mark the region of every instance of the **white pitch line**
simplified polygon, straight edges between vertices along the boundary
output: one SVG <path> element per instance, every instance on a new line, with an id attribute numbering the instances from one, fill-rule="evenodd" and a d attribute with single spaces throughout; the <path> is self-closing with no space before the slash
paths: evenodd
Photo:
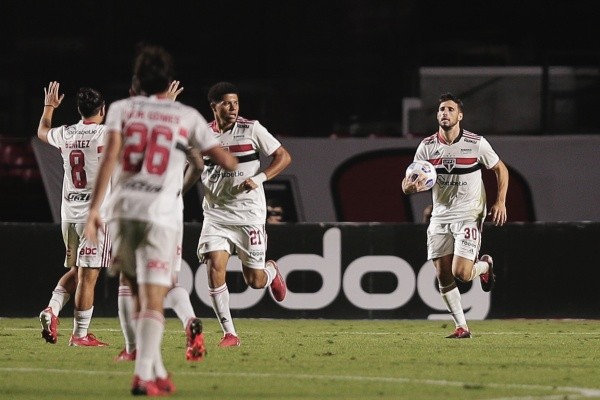
<path id="1" fill-rule="evenodd" d="M 321 375 L 299 374 L 255 373 L 237 373 L 174 371 L 175 375 L 207 376 L 218 377 L 224 376 L 241 378 L 292 379 L 351 381 L 364 381 L 388 383 L 396 383 L 415 384 L 459 387 L 474 386 L 475 384 L 457 381 L 387 377 L 356 376 L 350 375 Z M 557 386 L 499 383 L 484 383 L 475 385 L 483 388 L 490 387 L 501 389 L 539 390 L 558 391 L 568 393 L 569 399 L 593 397 L 600 397 L 600 388 L 592 388 Z M 90 371 L 58 369 L 26 368 L 0 368 L 1 372 L 43 373 L 77 374 L 92 375 L 129 375 L 131 372 L 112 371 Z M 554 395 L 527 397 L 512 397 L 493 400 L 540 400 L 565 399 L 565 394 L 558 396 Z"/>

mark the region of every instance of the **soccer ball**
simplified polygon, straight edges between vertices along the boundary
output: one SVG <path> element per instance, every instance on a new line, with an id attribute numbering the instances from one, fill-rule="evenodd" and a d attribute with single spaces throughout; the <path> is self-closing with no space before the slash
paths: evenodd
<path id="1" fill-rule="evenodd" d="M 429 190 L 435 185 L 437 177 L 436 169 L 430 162 L 422 160 L 418 160 L 413 162 L 407 167 L 406 172 L 406 176 L 409 181 L 415 181 L 422 175 L 426 176 L 425 190 Z"/>

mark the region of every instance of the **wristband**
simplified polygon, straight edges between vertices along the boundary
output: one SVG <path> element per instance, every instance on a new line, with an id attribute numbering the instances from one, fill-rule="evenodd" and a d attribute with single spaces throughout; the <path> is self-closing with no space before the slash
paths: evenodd
<path id="1" fill-rule="evenodd" d="M 262 172 L 257 175 L 251 178 L 257 185 L 259 185 L 266 181 L 267 179 L 266 173 Z"/>
<path id="2" fill-rule="evenodd" d="M 45 104 L 44 107 L 49 107 L 56 108 L 56 107 L 50 104 Z"/>

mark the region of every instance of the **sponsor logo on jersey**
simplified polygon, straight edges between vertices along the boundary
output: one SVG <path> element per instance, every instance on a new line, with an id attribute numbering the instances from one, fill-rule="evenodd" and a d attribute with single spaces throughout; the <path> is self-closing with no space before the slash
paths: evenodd
<path id="1" fill-rule="evenodd" d="M 464 138 L 464 141 L 468 143 L 477 144 L 477 141 L 475 140 L 470 139 L 466 138 Z"/>
<path id="2" fill-rule="evenodd" d="M 462 186 L 467 185 L 467 181 L 449 181 L 443 176 L 445 175 L 438 175 L 438 177 L 436 183 L 440 185 L 441 186 Z"/>
<path id="3" fill-rule="evenodd" d="M 228 171 L 224 171 L 220 173 L 221 176 L 225 178 L 236 177 L 244 176 L 244 173 L 241 171 L 231 171 L 233 172 Z"/>
<path id="4" fill-rule="evenodd" d="M 131 181 L 124 184 L 124 188 L 129 190 L 142 191 L 150 193 L 154 193 L 159 192 L 162 190 L 162 186 L 158 185 L 154 185 L 146 182 L 140 181 Z"/>
<path id="5" fill-rule="evenodd" d="M 240 171 L 231 171 L 233 172 L 225 171 L 218 171 L 220 172 L 215 172 L 210 175 L 209 180 L 212 184 L 220 180 L 220 178 L 228 178 L 241 177 L 245 175 L 244 172 Z"/>
<path id="6" fill-rule="evenodd" d="M 91 197 L 91 193 L 82 193 L 72 192 L 67 194 L 66 199 L 67 201 L 78 202 L 85 202 L 89 201 Z"/>

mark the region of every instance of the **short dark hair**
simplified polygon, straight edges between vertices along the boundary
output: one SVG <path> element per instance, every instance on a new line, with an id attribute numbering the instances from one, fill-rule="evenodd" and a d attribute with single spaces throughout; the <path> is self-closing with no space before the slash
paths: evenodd
<path id="1" fill-rule="evenodd" d="M 151 95 L 166 91 L 174 76 L 174 68 L 172 56 L 162 47 L 149 45 L 146 45 L 140 48 L 139 53 L 135 59 L 133 72 L 135 77 L 139 83 L 139 90 L 147 95 Z"/>
<path id="2" fill-rule="evenodd" d="M 455 102 L 458 106 L 460 112 L 463 112 L 464 105 L 461 99 L 450 92 L 446 92 L 446 93 L 441 94 L 439 98 L 439 102 L 440 104 L 443 102 L 447 101 L 451 101 Z"/>
<path id="3" fill-rule="evenodd" d="M 209 103 L 217 103 L 221 101 L 224 95 L 229 94 L 235 94 L 239 96 L 239 92 L 237 87 L 233 84 L 229 82 L 219 82 L 210 87 L 207 96 Z"/>
<path id="4" fill-rule="evenodd" d="M 77 97 L 77 104 L 78 110 L 81 116 L 85 118 L 89 118 L 99 113 L 101 109 L 105 104 L 104 98 L 100 92 L 94 89 L 86 87 L 83 87 L 78 90 Z"/>

